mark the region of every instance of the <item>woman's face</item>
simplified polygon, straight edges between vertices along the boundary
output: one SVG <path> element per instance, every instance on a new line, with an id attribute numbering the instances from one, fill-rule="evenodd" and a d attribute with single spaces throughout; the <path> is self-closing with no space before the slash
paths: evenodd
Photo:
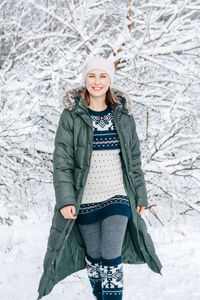
<path id="1" fill-rule="evenodd" d="M 93 96 L 100 96 L 104 95 L 107 91 L 109 87 L 110 83 L 110 79 L 108 74 L 104 71 L 99 69 L 93 69 L 87 73 L 85 83 L 86 81 L 86 87 L 90 95 L 91 94 Z"/>

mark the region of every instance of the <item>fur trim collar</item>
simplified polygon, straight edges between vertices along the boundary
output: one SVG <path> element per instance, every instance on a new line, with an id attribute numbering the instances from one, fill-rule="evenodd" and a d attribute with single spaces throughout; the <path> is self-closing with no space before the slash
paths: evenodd
<path id="1" fill-rule="evenodd" d="M 78 98 L 85 87 L 79 85 L 79 86 L 72 88 L 66 91 L 64 91 L 59 100 L 60 104 L 61 107 L 67 109 L 67 110 L 71 110 L 75 107 L 76 103 L 75 99 Z M 134 104 L 130 97 L 125 91 L 117 89 L 117 88 L 113 86 L 111 89 L 112 93 L 118 98 L 117 105 L 122 105 L 126 110 L 127 108 L 127 112 L 129 115 L 132 114 Z"/>

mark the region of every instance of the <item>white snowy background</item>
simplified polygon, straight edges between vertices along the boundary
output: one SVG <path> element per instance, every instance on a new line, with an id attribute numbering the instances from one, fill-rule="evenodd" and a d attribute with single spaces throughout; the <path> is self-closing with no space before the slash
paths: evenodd
<path id="1" fill-rule="evenodd" d="M 162 276 L 154 273 L 145 265 L 124 265 L 125 277 L 124 300 L 192 300 L 200 299 L 200 195 L 200 28 L 200 0 L 125 1 L 97 0 L 1 0 L 0 9 L 0 164 L 0 300 L 31 300 L 37 298 L 37 290 L 42 271 L 42 265 L 47 243 L 55 201 L 52 179 L 52 157 L 55 133 L 62 109 L 59 100 L 64 90 L 80 85 L 82 65 L 88 55 L 93 54 L 103 55 L 113 60 L 116 68 L 116 86 L 127 92 L 132 99 L 134 106 L 133 111 L 141 144 L 143 168 L 148 191 L 149 207 L 144 211 L 143 216 L 156 247 L 156 251 L 163 265 Z M 59 300 L 64 299 L 93 299 L 85 269 L 61 281 L 45 299 Z"/>

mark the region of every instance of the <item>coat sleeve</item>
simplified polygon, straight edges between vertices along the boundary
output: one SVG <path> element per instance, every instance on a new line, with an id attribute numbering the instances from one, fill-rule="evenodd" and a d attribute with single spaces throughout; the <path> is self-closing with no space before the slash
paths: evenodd
<path id="1" fill-rule="evenodd" d="M 132 136 L 131 150 L 132 162 L 132 167 L 134 178 L 135 187 L 136 193 L 136 205 L 141 206 L 148 206 L 147 192 L 146 187 L 144 176 L 144 173 L 141 166 L 141 157 L 140 144 L 138 136 L 136 129 L 136 126 L 135 121 L 133 115 L 130 115 L 130 120 Z"/>
<path id="2" fill-rule="evenodd" d="M 74 178 L 73 174 L 74 168 L 74 160 L 73 137 L 73 120 L 68 110 L 64 109 L 60 116 L 58 127 L 56 132 L 54 144 L 53 161 L 53 183 L 55 192 L 56 204 L 58 210 L 65 206 L 72 205 L 76 206 L 76 202 L 74 186 Z"/>

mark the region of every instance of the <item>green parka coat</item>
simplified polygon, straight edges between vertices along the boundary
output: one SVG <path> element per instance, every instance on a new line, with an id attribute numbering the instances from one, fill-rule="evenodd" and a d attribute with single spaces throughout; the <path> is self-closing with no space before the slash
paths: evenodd
<path id="1" fill-rule="evenodd" d="M 79 209 L 90 166 L 90 161 L 93 148 L 93 130 L 92 121 L 88 112 L 88 101 L 80 96 L 83 86 L 79 86 L 66 92 L 62 100 L 64 108 L 60 116 L 59 124 L 56 132 L 53 157 L 53 183 L 55 191 L 56 202 L 48 240 L 47 248 L 43 264 L 44 271 L 40 281 L 38 290 L 39 294 L 38 299 L 50 293 L 53 288 L 57 283 L 76 271 L 86 268 L 85 256 L 86 250 L 82 237 L 75 219 L 65 219 L 62 215 L 59 209 L 68 205 L 75 205 L 77 216 Z M 160 274 L 162 266 L 155 252 L 155 249 L 151 237 L 147 231 L 146 225 L 142 217 L 136 210 L 136 206 L 148 206 L 147 195 L 143 171 L 141 168 L 141 155 L 139 141 L 133 116 L 131 113 L 132 107 L 132 103 L 127 94 L 115 88 L 110 89 L 119 100 L 114 104 L 110 104 L 113 111 L 113 121 L 120 140 L 124 185 L 131 204 L 131 216 L 128 222 L 124 238 L 122 249 L 122 255 L 123 263 L 132 264 L 138 264 L 147 263 L 151 270 Z"/>

